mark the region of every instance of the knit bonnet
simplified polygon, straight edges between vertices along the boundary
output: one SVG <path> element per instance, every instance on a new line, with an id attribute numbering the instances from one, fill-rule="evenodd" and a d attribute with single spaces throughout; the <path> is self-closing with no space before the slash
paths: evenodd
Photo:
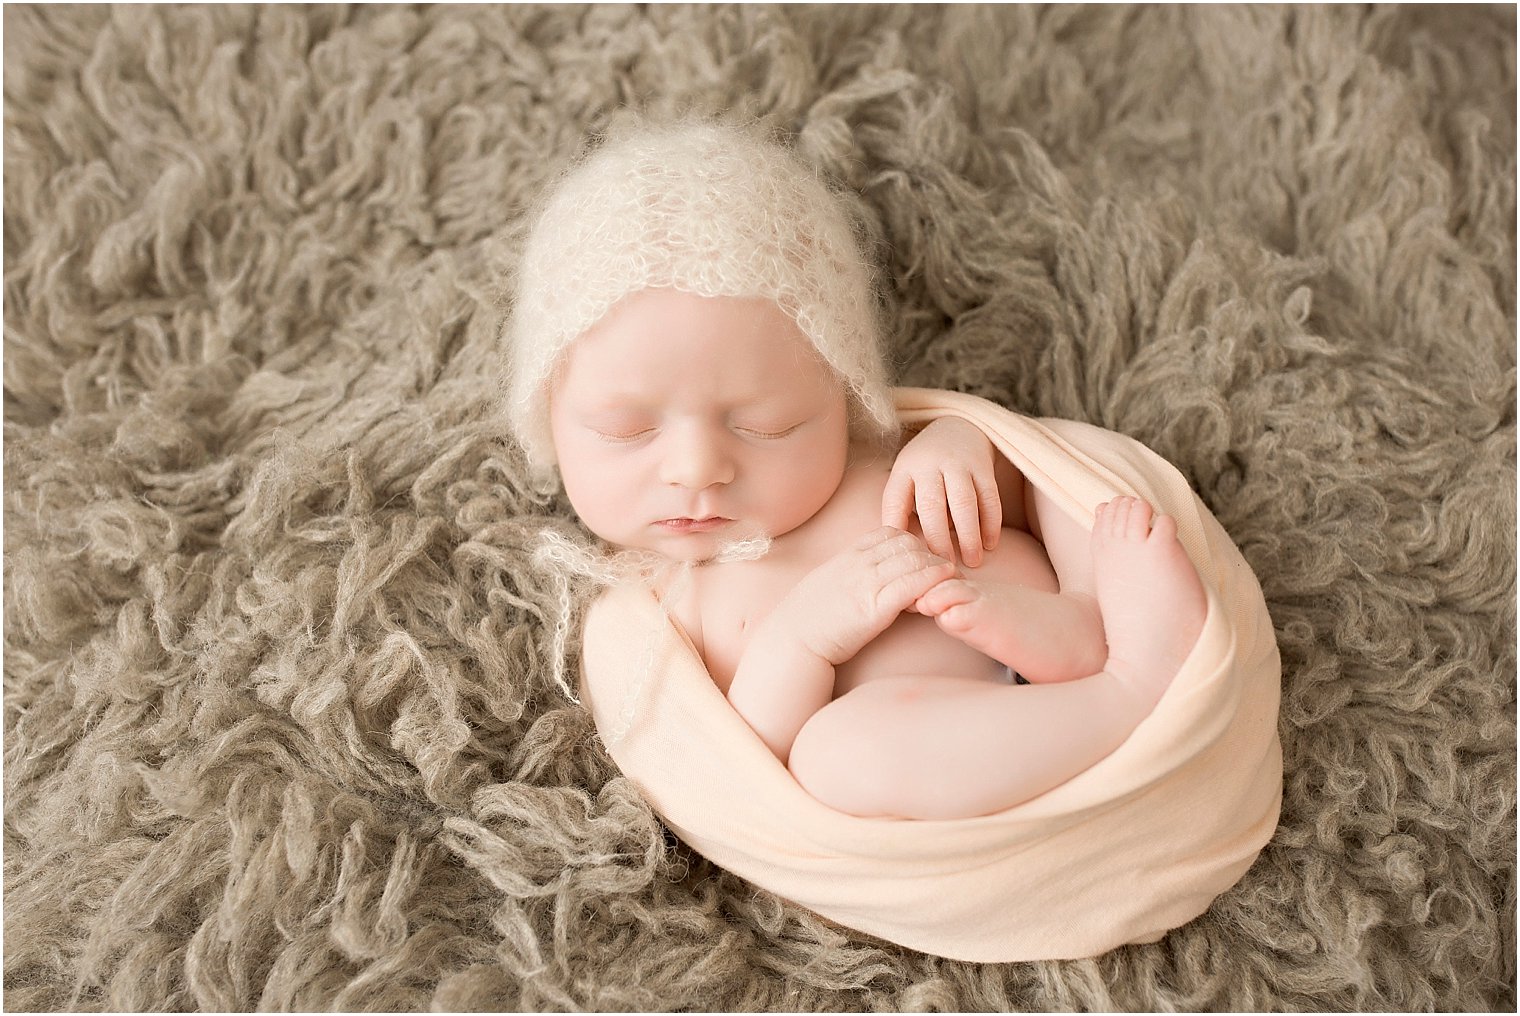
<path id="1" fill-rule="evenodd" d="M 646 288 L 667 287 L 701 296 L 762 297 L 776 301 L 848 387 L 852 431 L 880 437 L 895 433 L 897 426 L 884 358 L 872 272 L 839 201 L 811 168 L 788 150 L 744 128 L 704 123 L 640 129 L 608 141 L 558 181 L 541 205 L 518 266 L 512 314 L 507 330 L 510 360 L 506 409 L 510 426 L 535 467 L 555 464 L 548 410 L 550 380 L 569 345 L 605 315 L 622 297 Z"/>

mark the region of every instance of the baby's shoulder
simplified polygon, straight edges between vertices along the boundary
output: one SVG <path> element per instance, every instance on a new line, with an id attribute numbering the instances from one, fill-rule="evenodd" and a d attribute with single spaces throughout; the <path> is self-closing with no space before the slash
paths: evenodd
<path id="1" fill-rule="evenodd" d="M 814 544 L 832 553 L 880 525 L 882 497 L 891 469 L 891 461 L 876 458 L 850 464 L 833 495 L 814 517 L 794 532 L 795 542 Z"/>

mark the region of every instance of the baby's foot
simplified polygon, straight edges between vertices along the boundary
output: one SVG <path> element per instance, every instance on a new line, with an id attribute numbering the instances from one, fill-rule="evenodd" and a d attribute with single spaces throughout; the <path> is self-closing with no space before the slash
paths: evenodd
<path id="1" fill-rule="evenodd" d="M 1201 631 L 1207 609 L 1207 598 L 1196 571 L 1178 539 L 1175 519 L 1165 515 L 1152 516 L 1151 506 L 1136 497 L 1120 497 L 1098 507 L 1091 538 L 1097 597 L 1110 652 L 1104 669 L 1157 699 L 1184 663 Z"/>
<path id="2" fill-rule="evenodd" d="M 962 576 L 944 580 L 919 598 L 914 607 L 922 614 L 933 617 L 942 630 L 1037 684 L 1077 679 L 1097 672 L 1103 665 L 1101 628 L 1092 616 L 1090 603 L 1083 605 L 1056 595 L 1009 584 L 969 579 Z"/>
<path id="3" fill-rule="evenodd" d="M 915 602 L 914 609 L 926 616 L 933 617 L 942 629 L 965 642 L 970 635 L 974 639 L 978 631 L 986 627 L 988 604 L 980 587 L 962 576 L 944 580 L 932 588 Z M 986 648 L 969 641 L 974 647 L 986 653 Z"/>

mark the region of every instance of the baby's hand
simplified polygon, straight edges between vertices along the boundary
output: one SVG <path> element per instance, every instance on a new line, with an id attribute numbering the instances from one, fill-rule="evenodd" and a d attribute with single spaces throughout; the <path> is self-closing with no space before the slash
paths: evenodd
<path id="1" fill-rule="evenodd" d="M 955 574 L 954 564 L 931 553 L 916 536 L 885 526 L 859 540 L 854 546 L 830 558 L 803 577 L 777 608 L 790 628 L 800 636 L 808 650 L 836 667 L 853 657 L 929 589 Z"/>
<path id="2" fill-rule="evenodd" d="M 906 530 L 912 515 L 917 514 L 928 547 L 940 556 L 953 560 L 956 549 L 951 533 L 952 523 L 959 542 L 961 558 L 970 568 L 981 565 L 983 551 L 995 548 L 1002 528 L 1002 507 L 995 477 L 995 451 L 989 439 L 971 423 L 954 417 L 937 418 L 906 444 L 898 454 L 883 494 L 882 519 L 884 525 Z"/>

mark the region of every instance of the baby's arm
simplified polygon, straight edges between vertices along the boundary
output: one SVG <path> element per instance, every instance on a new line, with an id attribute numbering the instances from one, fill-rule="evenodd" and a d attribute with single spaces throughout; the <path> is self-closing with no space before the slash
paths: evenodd
<path id="1" fill-rule="evenodd" d="M 754 630 L 741 658 L 727 695 L 731 704 L 783 763 L 787 762 L 796 735 L 808 719 L 832 700 L 836 667 L 850 659 L 891 624 L 906 607 L 954 572 L 953 564 L 930 553 L 918 538 L 884 526 L 808 573 Z"/>

